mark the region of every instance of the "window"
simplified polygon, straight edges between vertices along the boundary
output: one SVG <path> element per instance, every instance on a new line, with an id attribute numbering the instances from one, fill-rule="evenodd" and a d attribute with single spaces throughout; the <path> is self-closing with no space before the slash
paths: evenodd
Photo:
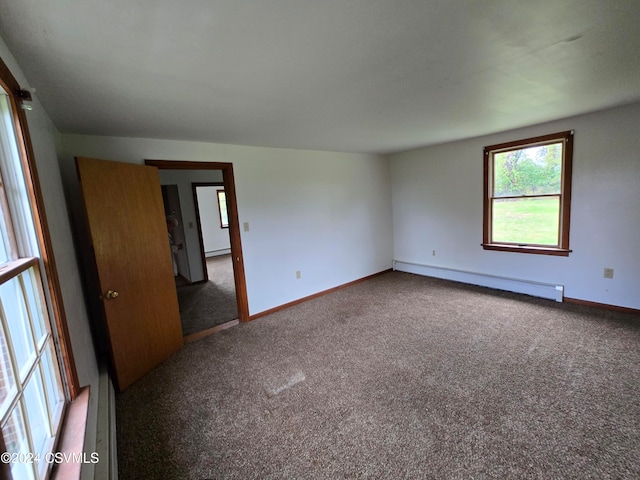
<path id="1" fill-rule="evenodd" d="M 71 362 L 71 355 L 61 362 L 54 341 L 54 324 L 50 320 L 62 306 L 54 307 L 56 294 L 46 281 L 45 261 L 48 244 L 42 231 L 44 220 L 38 216 L 38 192 L 31 180 L 37 181 L 37 174 L 27 159 L 32 155 L 25 123 L 20 122 L 24 117 L 15 99 L 17 88 L 4 63 L 0 61 L 0 425 L 2 436 L 0 443 L 17 461 L 9 464 L 11 477 L 15 479 L 41 479 L 46 477 L 51 463 L 44 461 L 46 455 L 54 450 L 66 403 L 63 381 L 67 381 L 69 396 L 77 395 L 77 377 L 64 376 L 66 362 Z M 57 336 L 58 344 L 63 345 L 67 341 Z M 49 302 L 45 293 L 45 286 L 51 295 Z M 0 476 L 9 473 L 0 469 Z"/>
<path id="2" fill-rule="evenodd" d="M 218 204 L 220 223 L 220 228 L 229 228 L 228 214 L 227 210 L 226 199 L 226 195 L 224 190 L 216 190 L 217 194 Z"/>
<path id="3" fill-rule="evenodd" d="M 569 244 L 570 197 L 573 142 L 573 132 L 568 131 L 554 134 L 484 147 L 484 224 L 483 249 L 566 256 L 570 253 Z"/>

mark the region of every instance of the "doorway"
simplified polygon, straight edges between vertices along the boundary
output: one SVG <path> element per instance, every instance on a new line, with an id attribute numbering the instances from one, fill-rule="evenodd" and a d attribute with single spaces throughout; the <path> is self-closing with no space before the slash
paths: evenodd
<path id="1" fill-rule="evenodd" d="M 195 214 L 199 251 L 190 254 L 201 260 L 203 279 L 193 283 L 176 283 L 184 337 L 189 339 L 194 335 L 220 328 L 229 322 L 237 321 L 238 316 L 229 230 L 228 211 L 226 204 L 226 193 L 222 182 L 207 183 L 195 182 L 189 183 L 183 181 L 181 185 L 184 191 L 188 185 L 192 194 L 189 199 L 193 207 L 187 214 L 191 220 Z M 203 176 L 199 171 L 190 171 L 190 179 Z M 169 172 L 163 171 L 162 177 L 166 179 Z M 195 227 L 190 233 L 195 234 Z"/>
<path id="2" fill-rule="evenodd" d="M 203 262 L 210 258 L 231 254 L 231 247 L 229 229 L 228 211 L 226 201 L 226 193 L 223 182 L 210 182 L 206 183 L 196 182 L 191 185 L 200 242 L 202 249 Z M 209 270 L 205 271 L 205 279 L 208 275 Z"/>
<path id="3" fill-rule="evenodd" d="M 189 171 L 200 170 L 205 171 L 218 170 L 222 172 L 222 187 L 225 195 L 228 226 L 229 248 L 230 252 L 228 257 L 233 275 L 233 284 L 237 313 L 237 317 L 240 322 L 245 322 L 249 320 L 248 303 L 241 242 L 235 190 L 235 184 L 232 163 L 210 162 L 169 161 L 157 160 L 145 160 L 146 165 L 154 166 L 161 170 L 175 170 L 177 175 L 182 171 Z M 200 250 L 201 262 L 190 261 L 190 265 L 201 265 L 203 278 L 208 274 L 206 266 L 206 256 L 202 241 L 202 234 L 199 233 L 200 245 L 191 245 L 191 251 Z M 200 222 L 196 222 L 201 229 Z M 186 225 L 188 229 L 193 225 Z"/>

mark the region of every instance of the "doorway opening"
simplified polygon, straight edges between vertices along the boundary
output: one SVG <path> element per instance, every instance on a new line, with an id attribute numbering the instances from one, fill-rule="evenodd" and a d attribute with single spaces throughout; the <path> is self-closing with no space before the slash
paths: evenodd
<path id="1" fill-rule="evenodd" d="M 189 284 L 205 284 L 210 280 L 216 280 L 217 271 L 215 266 L 208 268 L 208 263 L 214 263 L 218 260 L 217 270 L 221 270 L 222 257 L 226 254 L 227 281 L 231 283 L 232 299 L 235 303 L 238 321 L 229 323 L 245 322 L 249 320 L 247 293 L 239 225 L 232 163 L 146 160 L 144 164 L 157 167 L 162 175 L 172 174 L 178 179 L 199 170 L 209 174 L 213 169 L 222 172 L 222 182 L 204 182 L 216 184 L 211 185 L 224 192 L 224 199 L 226 203 L 226 219 L 222 218 L 217 197 L 215 205 L 215 220 L 219 226 L 226 220 L 226 230 L 228 238 L 228 248 L 211 248 L 208 258 L 203 236 L 203 224 L 204 208 L 196 208 L 196 219 L 194 225 L 186 217 L 184 228 L 186 232 L 185 244 L 190 268 Z M 225 324 L 191 334 L 186 331 L 185 341 L 194 340 L 230 325 Z M 207 185 L 189 180 L 194 205 L 200 205 L 203 201 L 196 192 Z M 211 208 L 208 208 L 207 221 L 211 220 Z M 224 255 L 211 255 L 216 251 Z"/>
<path id="2" fill-rule="evenodd" d="M 178 285 L 177 290 L 184 336 L 190 338 L 195 334 L 210 331 L 238 319 L 238 316 L 229 230 L 228 213 L 223 182 L 206 183 L 191 183 L 193 208 L 200 251 L 195 253 L 202 263 L 203 279 L 194 283 Z"/>

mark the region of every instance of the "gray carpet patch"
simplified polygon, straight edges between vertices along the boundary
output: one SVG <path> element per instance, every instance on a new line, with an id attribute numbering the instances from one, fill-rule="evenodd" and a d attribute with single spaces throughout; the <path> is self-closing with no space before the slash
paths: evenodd
<path id="1" fill-rule="evenodd" d="M 177 290 L 183 333 L 186 336 L 214 327 L 238 318 L 232 260 L 230 254 L 207 259 L 207 267 L 209 279 L 206 283 L 180 286 Z"/>
<path id="2" fill-rule="evenodd" d="M 640 315 L 605 311 L 397 272 L 391 272 L 190 343 L 117 397 L 118 479 L 135 480 L 367 479 L 640 479 Z"/>
<path id="3" fill-rule="evenodd" d="M 275 396 L 299 383 L 303 382 L 306 378 L 304 373 L 298 370 L 292 374 L 287 376 L 283 379 L 282 377 L 269 379 L 264 385 L 266 393 L 269 398 Z"/>

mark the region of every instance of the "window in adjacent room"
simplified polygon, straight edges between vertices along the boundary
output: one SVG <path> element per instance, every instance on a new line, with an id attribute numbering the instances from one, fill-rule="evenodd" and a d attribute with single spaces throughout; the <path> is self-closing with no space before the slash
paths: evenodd
<path id="1" fill-rule="evenodd" d="M 226 197 L 225 191 L 221 189 L 216 190 L 217 194 L 219 215 L 220 221 L 220 228 L 229 228 L 228 214 L 227 210 Z"/>
<path id="2" fill-rule="evenodd" d="M 569 230 L 573 132 L 569 131 L 484 147 L 484 224 L 483 245 L 485 249 L 568 256 L 569 252 Z"/>
<path id="3" fill-rule="evenodd" d="M 56 350 L 49 306 L 46 295 L 41 246 L 38 238 L 36 220 L 29 191 L 29 181 L 23 165 L 24 145 L 16 127 L 15 106 L 4 88 L 0 85 L 0 416 L 1 442 L 10 458 L 9 465 L 11 479 L 46 479 L 50 465 L 44 460 L 52 452 L 60 429 L 65 402 L 61 369 Z M 0 470 L 0 476 L 6 476 L 8 472 Z"/>

